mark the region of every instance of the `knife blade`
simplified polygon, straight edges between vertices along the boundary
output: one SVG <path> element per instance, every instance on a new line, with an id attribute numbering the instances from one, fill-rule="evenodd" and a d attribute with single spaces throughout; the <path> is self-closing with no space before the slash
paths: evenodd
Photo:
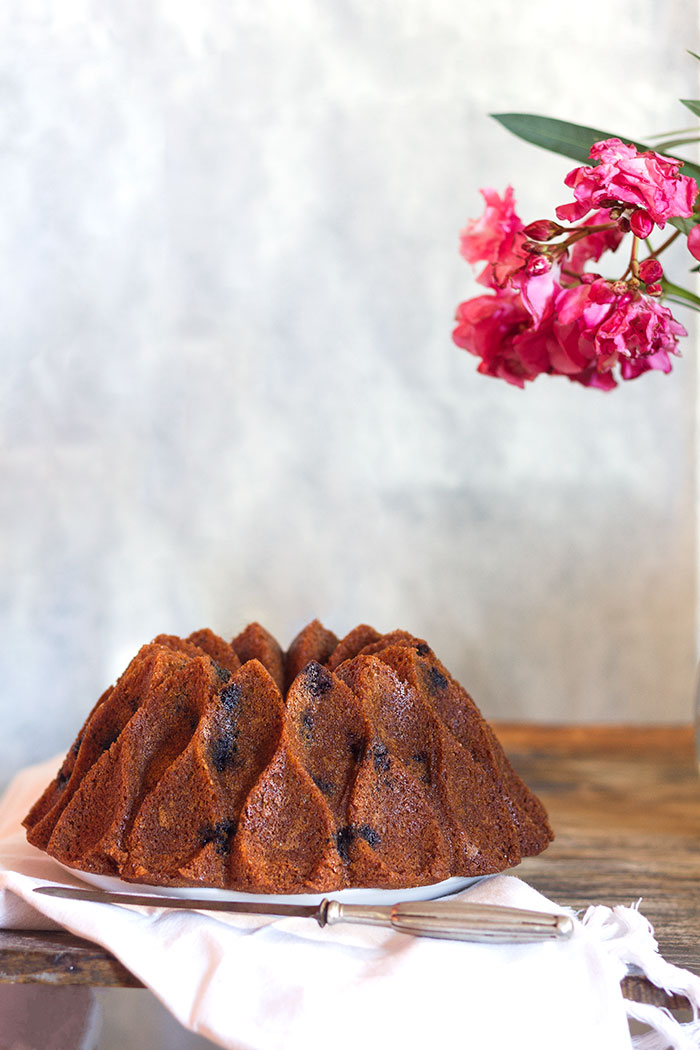
<path id="1" fill-rule="evenodd" d="M 48 896 L 99 903 L 160 908 L 312 918 L 322 927 L 343 922 L 388 927 L 410 935 L 488 943 L 509 943 L 569 938 L 573 933 L 574 923 L 570 916 L 455 900 L 404 902 L 392 905 L 347 904 L 324 898 L 318 905 L 212 900 L 114 892 L 59 886 L 35 887 L 34 892 Z"/>

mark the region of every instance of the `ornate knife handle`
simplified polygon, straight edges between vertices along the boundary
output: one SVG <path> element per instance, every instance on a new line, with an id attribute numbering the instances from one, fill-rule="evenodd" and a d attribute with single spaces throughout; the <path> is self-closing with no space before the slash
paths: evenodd
<path id="1" fill-rule="evenodd" d="M 436 901 L 400 903 L 392 906 L 372 906 L 345 904 L 334 901 L 324 901 L 319 908 L 319 921 L 321 925 L 345 922 L 384 926 L 412 935 L 487 943 L 507 943 L 528 942 L 549 939 L 564 939 L 573 935 L 574 921 L 569 915 L 544 913 L 514 908 L 456 901 Z"/>

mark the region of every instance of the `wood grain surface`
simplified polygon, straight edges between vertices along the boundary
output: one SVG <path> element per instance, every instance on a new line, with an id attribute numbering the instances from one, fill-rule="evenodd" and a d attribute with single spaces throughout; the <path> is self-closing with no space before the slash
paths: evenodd
<path id="1" fill-rule="evenodd" d="M 141 983 L 115 958 L 98 945 L 63 931 L 6 931 L 0 931 L 0 983 L 43 983 L 55 985 L 79 985 L 125 987 L 142 987 Z"/>
<path id="2" fill-rule="evenodd" d="M 700 974 L 700 777 L 694 755 L 693 736 L 690 727 L 550 727 L 500 724 L 495 729 L 516 769 L 546 805 L 557 838 L 542 856 L 524 861 L 516 873 L 555 902 L 582 910 L 591 904 L 629 905 L 641 899 L 641 910 L 654 926 L 661 953 L 671 962 Z M 0 981 L 139 987 L 139 982 L 104 949 L 66 933 L 0 931 Z M 670 998 L 641 978 L 628 978 L 622 985 L 626 995 L 676 1008 L 686 1001 Z"/>
<path id="3" fill-rule="evenodd" d="M 694 752 L 693 732 L 690 727 L 537 727 L 498 725 L 495 729 L 516 770 L 545 803 L 557 838 L 543 855 L 523 861 L 516 873 L 552 900 L 581 910 L 592 904 L 629 905 L 641 900 L 640 909 L 653 926 L 661 954 L 669 961 L 700 974 L 700 778 Z M 686 1001 L 672 1001 L 643 980 L 626 979 L 623 990 L 633 997 L 674 1007 Z"/>

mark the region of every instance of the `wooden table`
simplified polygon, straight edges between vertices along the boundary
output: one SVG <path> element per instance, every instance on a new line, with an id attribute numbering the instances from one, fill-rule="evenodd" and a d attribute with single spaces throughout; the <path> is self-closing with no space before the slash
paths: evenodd
<path id="1" fill-rule="evenodd" d="M 591 904 L 631 905 L 641 898 L 641 910 L 653 925 L 661 954 L 669 961 L 700 974 L 700 777 L 695 757 L 693 732 L 690 727 L 657 728 L 614 726 L 561 728 L 499 725 L 497 733 L 518 772 L 545 803 L 557 838 L 544 854 L 523 861 L 517 873 L 551 899 L 563 905 L 584 908 Z M 676 1009 L 687 1005 L 686 1000 L 668 996 L 641 978 L 627 978 L 623 983 L 623 995 Z"/>
<path id="2" fill-rule="evenodd" d="M 562 905 L 584 908 L 589 904 L 628 905 L 642 898 L 642 911 L 654 926 L 662 955 L 670 961 L 700 974 L 700 784 L 691 728 L 583 727 L 570 728 L 514 725 L 498 725 L 497 732 L 516 769 L 547 806 L 557 839 L 541 857 L 525 860 L 517 872 L 535 888 Z M 139 987 L 139 982 L 114 958 L 98 946 L 65 933 L 0 931 L 0 981 Z M 673 1007 L 682 1007 L 686 1001 L 669 997 L 639 977 L 623 981 L 624 995 Z"/>

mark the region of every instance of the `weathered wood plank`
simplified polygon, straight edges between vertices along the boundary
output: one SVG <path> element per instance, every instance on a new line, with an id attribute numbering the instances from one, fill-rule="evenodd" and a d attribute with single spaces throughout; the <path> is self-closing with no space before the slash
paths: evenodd
<path id="1" fill-rule="evenodd" d="M 99 946 L 66 932 L 56 931 L 0 931 L 0 983 L 45 983 L 55 985 L 78 985 L 128 987 L 142 987 L 141 983 L 115 958 Z"/>
<path id="2" fill-rule="evenodd" d="M 623 997 L 639 1003 L 663 1006 L 670 1010 L 687 1012 L 690 1016 L 691 1010 L 689 1002 L 684 996 L 672 995 L 667 995 L 658 989 L 645 978 L 638 976 L 631 976 L 623 979 L 621 985 Z"/>
<path id="3" fill-rule="evenodd" d="M 537 727 L 499 725 L 496 731 L 515 768 L 546 804 L 557 838 L 542 856 L 525 860 L 517 871 L 527 882 L 558 903 L 581 909 L 593 904 L 630 905 L 641 899 L 641 910 L 654 928 L 661 952 L 669 962 L 700 973 L 700 780 L 694 753 L 694 739 L 691 727 Z M 651 989 L 652 1001 L 665 1003 L 663 995 Z"/>

